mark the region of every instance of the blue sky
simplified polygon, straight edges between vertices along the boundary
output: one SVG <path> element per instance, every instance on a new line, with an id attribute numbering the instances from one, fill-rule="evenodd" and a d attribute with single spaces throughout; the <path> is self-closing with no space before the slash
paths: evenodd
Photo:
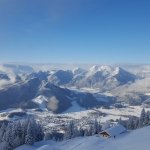
<path id="1" fill-rule="evenodd" d="M 150 63 L 150 0 L 0 0 L 0 62 L 29 62 L 34 63 L 38 62 L 45 63 L 53 62 L 64 63 Z"/>

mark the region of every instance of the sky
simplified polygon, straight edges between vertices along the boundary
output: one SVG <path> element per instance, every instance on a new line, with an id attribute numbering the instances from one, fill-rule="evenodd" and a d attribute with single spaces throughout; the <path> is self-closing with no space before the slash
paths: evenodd
<path id="1" fill-rule="evenodd" d="M 150 0 L 0 0 L 0 62 L 16 62 L 39 63 L 116 63 L 142 63 L 146 64 L 150 63 Z"/>

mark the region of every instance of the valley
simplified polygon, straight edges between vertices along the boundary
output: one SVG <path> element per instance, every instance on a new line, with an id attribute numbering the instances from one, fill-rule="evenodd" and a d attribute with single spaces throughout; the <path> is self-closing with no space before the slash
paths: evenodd
<path id="1" fill-rule="evenodd" d="M 86 70 L 86 69 L 77 68 L 72 70 L 64 70 L 60 69 L 50 70 L 35 70 L 38 68 L 31 66 L 20 66 L 14 65 L 13 67 L 9 65 L 3 65 L 3 69 L 1 71 L 0 82 L 2 83 L 0 91 L 0 125 L 26 120 L 29 118 L 34 118 L 36 122 L 40 124 L 45 134 L 51 134 L 56 137 L 59 136 L 63 136 L 63 139 L 67 139 L 66 133 L 68 126 L 72 123 L 76 130 L 81 133 L 76 133 L 73 138 L 81 136 L 82 130 L 86 136 L 93 135 L 93 128 L 97 123 L 101 128 L 107 124 L 112 126 L 121 120 L 122 122 L 127 121 L 132 117 L 136 120 L 140 117 L 143 107 L 146 112 L 150 112 L 150 90 L 149 81 L 150 77 L 149 74 L 143 76 L 143 73 L 134 74 L 125 70 L 120 67 L 108 66 L 94 66 Z M 90 137 L 97 141 L 95 137 Z"/>

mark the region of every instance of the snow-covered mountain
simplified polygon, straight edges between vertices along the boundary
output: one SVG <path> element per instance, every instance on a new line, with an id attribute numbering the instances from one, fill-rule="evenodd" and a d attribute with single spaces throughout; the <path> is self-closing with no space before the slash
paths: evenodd
<path id="1" fill-rule="evenodd" d="M 73 102 L 76 102 L 79 106 L 87 109 L 90 108 L 107 105 L 109 102 L 106 97 L 102 97 L 102 101 L 93 96 L 93 94 L 89 93 L 71 90 L 64 88 L 62 88 L 44 80 L 39 80 L 42 78 L 32 78 L 27 80 L 26 80 L 13 85 L 7 87 L 7 88 L 0 90 L 0 110 L 6 109 L 14 107 L 17 108 L 27 108 L 25 109 L 39 108 L 42 110 L 49 110 L 55 113 L 60 113 L 65 111 L 71 107 L 72 107 Z M 112 103 L 114 99 L 112 98 L 113 99 L 109 98 L 110 102 Z M 104 99 L 106 99 L 106 102 L 104 102 Z"/>
<path id="2" fill-rule="evenodd" d="M 79 88 L 98 88 L 103 90 L 105 89 L 109 90 L 118 86 L 121 85 L 131 82 L 134 82 L 137 78 L 134 74 L 130 73 L 119 67 L 103 66 L 94 66 L 89 69 L 90 70 L 85 70 L 78 68 L 77 68 L 72 71 L 65 71 L 59 70 L 57 71 L 53 74 L 49 76 L 49 81 L 57 85 L 62 85 L 73 86 Z"/>
<path id="3" fill-rule="evenodd" d="M 70 70 L 65 70 L 59 69 L 53 70 L 39 71 L 35 71 L 34 67 L 22 65 L 7 64 L 0 66 L 0 109 L 6 109 L 11 107 L 34 108 L 41 108 L 45 107 L 44 110 L 52 110 L 53 112 L 60 113 L 72 107 L 76 104 L 85 109 L 102 106 L 108 106 L 113 104 L 118 101 L 119 102 L 125 102 L 134 105 L 141 104 L 150 98 L 150 94 L 149 95 L 146 93 L 150 93 L 149 77 L 144 77 L 142 78 L 120 67 L 108 66 L 104 65 L 100 66 L 94 66 L 88 69 L 83 69 L 78 67 L 74 69 Z"/>
<path id="4" fill-rule="evenodd" d="M 5 86 L 11 85 L 21 81 L 22 80 L 24 80 L 28 74 L 32 73 L 33 71 L 34 73 L 34 69 L 31 67 L 27 65 L 11 64 L 0 64 L 0 89 L 5 88 Z"/>
<path id="5" fill-rule="evenodd" d="M 72 82 L 73 86 L 79 87 L 81 88 L 85 87 L 92 88 L 98 88 L 104 90 L 109 90 L 116 87 L 130 82 L 134 82 L 136 80 L 136 76 L 135 75 L 130 73 L 119 67 L 103 66 L 97 67 L 99 66 L 94 66 L 88 70 L 85 74 L 80 74 L 80 75 L 73 78 Z"/>
<path id="6" fill-rule="evenodd" d="M 124 134 L 115 138 L 105 139 L 101 138 L 100 136 L 82 137 L 77 138 L 61 142 L 48 141 L 44 141 L 37 143 L 33 146 L 30 146 L 24 145 L 16 149 L 17 150 L 102 150 L 100 149 L 109 150 L 134 150 L 132 149 L 139 150 L 149 150 L 150 144 L 149 145 L 150 133 L 150 127 L 147 127 L 133 131 L 129 133 Z"/>
<path id="7" fill-rule="evenodd" d="M 67 71 L 61 70 L 59 70 L 55 72 L 48 77 L 48 80 L 52 83 L 56 84 L 57 85 L 64 85 L 69 83 L 69 81 L 70 83 L 73 77 L 73 72 L 68 70 Z"/>

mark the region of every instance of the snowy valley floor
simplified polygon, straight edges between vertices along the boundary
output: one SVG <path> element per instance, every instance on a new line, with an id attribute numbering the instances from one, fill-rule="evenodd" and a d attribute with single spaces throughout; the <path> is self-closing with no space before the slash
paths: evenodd
<path id="1" fill-rule="evenodd" d="M 97 136 L 85 137 L 81 137 L 73 139 L 66 141 L 60 142 L 48 141 L 44 141 L 36 143 L 34 146 L 30 146 L 24 145 L 16 149 L 17 150 L 149 150 L 150 148 L 150 127 L 147 127 L 140 129 L 130 132 L 123 134 L 122 135 L 115 138 L 116 139 L 110 138 L 112 139 L 102 139 L 101 137 Z"/>

